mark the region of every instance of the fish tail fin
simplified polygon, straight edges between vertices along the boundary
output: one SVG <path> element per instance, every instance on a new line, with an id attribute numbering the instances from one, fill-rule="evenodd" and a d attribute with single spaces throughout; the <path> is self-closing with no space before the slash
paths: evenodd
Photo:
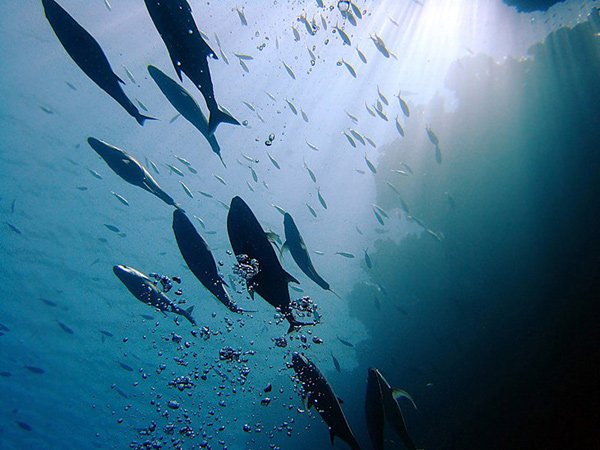
<path id="1" fill-rule="evenodd" d="M 221 154 L 220 152 L 218 153 L 217 154 L 221 162 L 225 168 L 227 168 L 226 164 L 223 159 Z"/>
<path id="2" fill-rule="evenodd" d="M 332 289 L 328 289 L 331 293 L 335 295 L 337 298 L 341 300 L 342 298 L 339 294 Z"/>
<path id="3" fill-rule="evenodd" d="M 148 120 L 158 120 L 158 119 L 148 116 L 143 115 L 141 114 L 137 114 L 136 117 L 135 116 L 137 122 L 142 126 L 143 126 L 145 121 Z"/>
<path id="4" fill-rule="evenodd" d="M 184 310 L 184 316 L 191 324 L 195 326 L 197 324 L 195 320 L 192 316 L 191 314 L 193 311 L 194 307 L 193 305 L 188 308 Z"/>
<path id="5" fill-rule="evenodd" d="M 292 318 L 289 319 L 290 325 L 287 332 L 288 334 L 301 327 L 306 326 L 315 325 L 315 323 L 314 322 L 310 322 L 310 323 L 297 321 L 296 319 Z"/>
<path id="6" fill-rule="evenodd" d="M 217 110 L 211 111 L 209 120 L 208 129 L 209 135 L 212 135 L 220 123 L 227 123 L 235 125 L 240 125 L 239 121 L 238 121 L 230 115 L 226 113 L 219 109 L 215 109 Z"/>

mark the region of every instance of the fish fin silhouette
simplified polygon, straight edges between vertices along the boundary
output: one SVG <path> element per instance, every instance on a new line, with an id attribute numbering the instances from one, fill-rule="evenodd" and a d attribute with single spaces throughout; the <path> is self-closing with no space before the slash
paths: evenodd
<path id="1" fill-rule="evenodd" d="M 211 111 L 209 120 L 208 129 L 208 134 L 213 135 L 217 127 L 221 123 L 227 123 L 235 125 L 240 125 L 240 123 L 234 118 L 228 114 L 219 109 L 215 110 L 216 111 Z"/>
<path id="2" fill-rule="evenodd" d="M 145 121 L 148 120 L 159 120 L 157 119 L 149 116 L 141 115 L 143 114 L 139 114 L 135 117 L 137 122 L 142 126 L 143 126 Z"/>
<path id="3" fill-rule="evenodd" d="M 285 271 L 285 275 L 288 283 L 291 282 L 292 282 L 296 284 L 300 284 L 300 282 L 294 277 L 290 274 L 286 272 Z"/>
<path id="4" fill-rule="evenodd" d="M 331 289 L 326 289 L 328 290 L 338 298 L 341 300 L 342 298 L 338 293 Z"/>

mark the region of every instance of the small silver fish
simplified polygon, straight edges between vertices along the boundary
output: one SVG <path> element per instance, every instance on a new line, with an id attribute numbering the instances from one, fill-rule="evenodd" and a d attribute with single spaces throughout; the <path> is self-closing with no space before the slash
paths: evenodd
<path id="1" fill-rule="evenodd" d="M 366 145 L 365 139 L 364 139 L 362 135 L 355 130 L 353 129 L 349 129 L 350 132 L 354 138 L 359 141 L 362 145 Z"/>
<path id="2" fill-rule="evenodd" d="M 194 198 L 193 194 L 189 188 L 181 181 L 180 182 L 180 183 L 182 187 L 185 192 L 190 198 Z"/>
<path id="3" fill-rule="evenodd" d="M 177 114 L 170 119 L 169 124 L 171 124 L 177 120 L 181 115 L 181 114 L 177 113 L 179 114 Z"/>
<path id="4" fill-rule="evenodd" d="M 286 213 L 286 210 L 285 210 L 281 207 L 277 205 L 273 204 L 270 206 L 272 206 L 279 212 L 283 215 L 287 214 Z"/>
<path id="5" fill-rule="evenodd" d="M 410 115 L 410 111 L 408 106 L 406 102 L 400 97 L 400 93 L 398 93 L 397 97 L 399 101 L 400 106 L 403 113 L 406 117 L 409 117 Z"/>
<path id="6" fill-rule="evenodd" d="M 160 172 L 157 165 L 151 160 L 149 160 L 151 166 L 155 172 L 156 174 L 160 174 Z"/>
<path id="7" fill-rule="evenodd" d="M 438 146 L 439 144 L 439 140 L 437 136 L 429 126 L 426 126 L 426 130 L 428 137 L 430 141 L 433 145 Z"/>
<path id="8" fill-rule="evenodd" d="M 264 91 L 265 93 L 271 100 L 276 101 L 276 99 L 270 92 L 266 91 Z"/>
<path id="9" fill-rule="evenodd" d="M 318 188 L 317 191 L 318 198 L 320 203 L 324 209 L 326 209 L 328 208 L 327 204 L 325 200 L 320 192 L 320 188 Z"/>
<path id="10" fill-rule="evenodd" d="M 298 114 L 298 112 L 294 104 L 286 98 L 285 101 L 288 105 L 293 114 L 296 115 Z"/>
<path id="11" fill-rule="evenodd" d="M 351 253 L 347 252 L 339 251 L 340 252 L 336 252 L 336 254 L 350 259 L 355 258 L 355 255 Z"/>
<path id="12" fill-rule="evenodd" d="M 166 164 L 166 165 L 171 171 L 172 172 L 182 177 L 184 176 L 184 173 L 179 169 L 175 166 L 171 164 Z"/>
<path id="13" fill-rule="evenodd" d="M 383 93 L 381 91 L 379 85 L 377 85 L 377 89 L 378 95 L 381 100 L 386 106 L 390 104 L 389 103 L 387 99 Z"/>
<path id="14" fill-rule="evenodd" d="M 300 35 L 296 27 L 292 25 L 291 27 L 293 32 L 295 42 L 300 40 Z"/>
<path id="15" fill-rule="evenodd" d="M 319 151 L 318 147 L 317 147 L 313 144 L 312 144 L 305 139 L 305 141 L 307 145 L 310 149 L 315 151 Z"/>
<path id="16" fill-rule="evenodd" d="M 252 56 L 247 54 L 235 53 L 234 54 L 235 56 L 241 60 L 252 60 L 255 58 Z"/>
<path id="17" fill-rule="evenodd" d="M 341 62 L 347 69 L 350 74 L 355 78 L 357 78 L 357 75 L 355 69 L 348 63 L 343 59 L 342 58 Z"/>
<path id="18" fill-rule="evenodd" d="M 126 198 L 119 194 L 115 192 L 111 191 L 111 192 L 120 202 L 126 206 L 129 206 L 129 203 Z"/>
<path id="19" fill-rule="evenodd" d="M 254 189 L 249 182 L 250 181 L 246 181 L 248 187 L 251 192 L 254 192 Z"/>
<path id="20" fill-rule="evenodd" d="M 309 122 L 309 119 L 307 115 L 304 110 L 300 109 L 301 115 L 304 121 L 307 123 Z"/>
<path id="21" fill-rule="evenodd" d="M 367 64 L 367 60 L 363 52 L 357 47 L 356 46 L 356 50 L 360 60 L 365 64 Z"/>
<path id="22" fill-rule="evenodd" d="M 126 74 L 129 79 L 133 84 L 137 84 L 137 82 L 132 73 L 124 64 L 122 64 L 122 68 L 123 68 Z"/>
<path id="23" fill-rule="evenodd" d="M 346 111 L 345 110 L 346 115 L 355 123 L 358 123 L 358 119 L 353 115 Z"/>
<path id="24" fill-rule="evenodd" d="M 214 175 L 215 178 L 224 185 L 227 185 L 226 181 L 220 176 L 218 175 Z"/>
<path id="25" fill-rule="evenodd" d="M 374 174 L 377 172 L 376 168 L 370 160 L 368 159 L 366 154 L 365 153 L 364 159 L 370 171 Z"/>
<path id="26" fill-rule="evenodd" d="M 108 0 L 104 0 L 104 3 L 105 5 L 108 10 L 108 11 L 112 11 L 112 8 Z"/>
<path id="27" fill-rule="evenodd" d="M 395 122 L 396 128 L 399 134 L 403 137 L 405 136 L 405 133 L 403 128 L 399 121 L 399 117 L 397 115 L 396 118 Z"/>
<path id="28" fill-rule="evenodd" d="M 268 151 L 266 152 L 271 162 L 277 169 L 281 169 L 280 165 L 279 164 Z"/>
<path id="29" fill-rule="evenodd" d="M 183 164 L 187 166 L 191 166 L 191 163 L 189 161 L 182 157 L 176 155 L 172 155 L 177 159 Z"/>
<path id="30" fill-rule="evenodd" d="M 308 166 L 304 160 L 304 166 L 313 182 L 317 183 L 317 179 L 315 175 L 311 169 Z"/>
<path id="31" fill-rule="evenodd" d="M 254 182 L 258 182 L 258 177 L 254 169 L 250 166 L 249 167 L 251 171 L 252 177 L 254 181 Z"/>
<path id="32" fill-rule="evenodd" d="M 206 226 L 203 220 L 199 217 L 194 215 L 194 218 L 199 222 L 203 229 L 207 228 L 206 227 Z"/>
<path id="33" fill-rule="evenodd" d="M 343 29 L 339 28 L 338 24 L 336 24 L 334 28 L 335 32 L 336 30 L 345 45 L 351 46 L 351 41 L 349 37 Z"/>
<path id="34" fill-rule="evenodd" d="M 103 177 L 96 171 L 92 169 L 88 168 L 87 169 L 91 175 L 98 179 L 103 179 Z"/>
<path id="35" fill-rule="evenodd" d="M 307 203 L 306 204 L 306 205 L 309 211 L 313 217 L 317 218 L 317 215 L 315 210 Z"/>
<path id="36" fill-rule="evenodd" d="M 370 108 L 366 102 L 365 100 L 365 107 L 367 111 L 371 116 L 375 117 L 376 115 L 374 111 Z"/>
<path id="37" fill-rule="evenodd" d="M 294 80 L 296 79 L 295 75 L 291 68 L 284 62 L 282 60 L 282 64 L 283 64 L 286 71 L 290 77 Z"/>
<path id="38" fill-rule="evenodd" d="M 140 100 L 136 99 L 136 101 L 139 106 L 143 111 L 148 112 L 148 109 L 147 108 Z"/>
<path id="39" fill-rule="evenodd" d="M 372 207 L 380 213 L 383 217 L 388 218 L 389 218 L 389 216 L 385 210 L 379 206 L 375 204 L 372 204 Z"/>
<path id="40" fill-rule="evenodd" d="M 241 10 L 240 8 L 236 6 L 236 8 L 235 8 L 237 12 L 242 26 L 246 26 L 248 25 L 243 8 Z"/>
<path id="41" fill-rule="evenodd" d="M 374 141 L 370 138 L 366 136 L 364 136 L 365 140 L 374 148 L 376 148 L 376 145 Z"/>
<path id="42" fill-rule="evenodd" d="M 243 70 L 247 73 L 249 73 L 249 69 L 244 60 L 240 59 L 239 60 L 240 66 L 241 66 Z"/>
<path id="43" fill-rule="evenodd" d="M 350 144 L 353 148 L 356 148 L 356 144 L 350 135 L 344 131 L 342 133 L 346 138 Z"/>
<path id="44" fill-rule="evenodd" d="M 205 197 L 209 198 L 213 198 L 213 195 L 207 192 L 202 191 L 198 191 L 199 193 Z"/>
<path id="45" fill-rule="evenodd" d="M 254 106 L 253 104 L 252 106 L 252 104 L 245 101 L 242 101 L 243 104 L 249 109 L 253 112 L 257 111 L 256 110 Z"/>
<path id="46" fill-rule="evenodd" d="M 377 115 L 382 119 L 386 121 L 388 121 L 388 118 L 385 112 L 384 111 L 377 108 L 374 109 L 374 110 Z"/>

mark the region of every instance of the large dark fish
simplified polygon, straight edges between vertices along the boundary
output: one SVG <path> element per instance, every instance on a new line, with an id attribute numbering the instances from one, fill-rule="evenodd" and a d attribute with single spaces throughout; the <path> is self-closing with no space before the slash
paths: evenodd
<path id="1" fill-rule="evenodd" d="M 123 150 L 92 137 L 88 138 L 89 145 L 100 155 L 114 172 L 130 184 L 137 186 L 153 194 L 171 206 L 178 206 L 175 202 L 158 184 L 147 170 L 134 158 Z"/>
<path id="2" fill-rule="evenodd" d="M 227 218 L 227 226 L 230 243 L 236 256 L 245 255 L 251 259 L 257 259 L 259 266 L 259 272 L 247 279 L 247 286 L 251 296 L 256 292 L 265 300 L 281 312 L 290 324 L 289 333 L 296 327 L 309 324 L 300 322 L 295 319 L 290 308 L 290 298 L 288 288 L 288 282 L 299 282 L 283 269 L 265 232 L 249 207 L 240 197 L 236 196 L 232 199 Z"/>
<path id="3" fill-rule="evenodd" d="M 377 374 L 377 369 L 370 368 L 368 372 L 367 389 L 366 393 L 365 410 L 368 431 L 372 445 L 375 450 L 384 450 L 385 413 L 380 383 Z"/>
<path id="4" fill-rule="evenodd" d="M 284 218 L 284 226 L 286 241 L 284 244 L 284 248 L 288 249 L 297 265 L 308 277 L 325 290 L 331 291 L 329 283 L 324 280 L 316 271 L 313 265 L 307 249 L 302 237 L 292 217 L 289 213 L 285 213 Z"/>
<path id="5" fill-rule="evenodd" d="M 338 398 L 333 391 L 326 379 L 320 371 L 307 357 L 296 352 L 292 356 L 292 366 L 302 384 L 308 408 L 314 405 L 316 409 L 329 428 L 331 441 L 332 445 L 336 435 L 343 440 L 354 450 L 361 449 L 352 431 L 343 412 Z"/>
<path id="6" fill-rule="evenodd" d="M 239 125 L 239 122 L 228 114 L 220 110 L 214 96 L 214 91 L 207 58 L 218 59 L 215 53 L 203 39 L 194 21 L 189 3 L 185 0 L 144 0 L 153 22 L 166 46 L 178 77 L 182 80 L 182 72 L 186 74 L 203 95 L 210 113 L 208 129 L 209 134 L 213 134 L 218 124 L 224 122 Z"/>
<path id="7" fill-rule="evenodd" d="M 164 293 L 159 290 L 147 276 L 133 268 L 122 265 L 117 265 L 112 268 L 114 273 L 134 296 L 139 300 L 144 303 L 154 307 L 164 312 L 172 312 L 186 318 L 192 325 L 196 325 L 196 322 L 192 316 L 193 306 L 186 309 L 182 309 L 172 302 Z"/>
<path id="8" fill-rule="evenodd" d="M 189 92 L 182 87 L 178 83 L 156 67 L 149 65 L 148 72 L 167 99 L 179 113 L 197 129 L 208 141 L 214 153 L 218 155 L 224 166 L 225 164 L 221 155 L 221 150 L 214 134 L 209 133 L 208 122 L 201 110 L 199 106 Z"/>
<path id="9" fill-rule="evenodd" d="M 402 441 L 406 448 L 410 450 L 418 450 L 408 432 L 397 398 L 401 396 L 407 397 L 414 404 L 411 397 L 404 391 L 397 389 L 392 389 L 379 370 L 372 367 L 369 371 L 369 381 L 371 378 L 371 372 L 376 377 L 380 389 L 382 405 L 385 412 L 385 418 Z M 371 427 L 369 431 L 371 434 Z"/>
<path id="10" fill-rule="evenodd" d="M 182 210 L 176 209 L 173 213 L 173 222 L 172 226 L 179 249 L 186 263 L 196 278 L 224 305 L 232 312 L 244 312 L 235 303 L 225 288 L 226 284 L 219 273 L 213 256 L 207 244 L 197 231 L 189 219 Z"/>
<path id="11" fill-rule="evenodd" d="M 97 41 L 57 3 L 53 0 L 42 0 L 45 14 L 56 35 L 67 52 L 84 73 L 102 89 L 119 103 L 142 126 L 145 120 L 153 118 L 142 115 L 123 91 L 119 83 L 124 83 L 113 71 L 107 58 Z"/>

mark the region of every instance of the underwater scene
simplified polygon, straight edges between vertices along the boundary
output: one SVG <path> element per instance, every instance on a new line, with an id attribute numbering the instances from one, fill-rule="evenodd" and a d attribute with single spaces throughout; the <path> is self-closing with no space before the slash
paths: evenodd
<path id="1" fill-rule="evenodd" d="M 600 1 L 436 0 L 6 0 L 0 3 L 0 47 L 3 58 L 0 92 L 0 269 L 4 279 L 0 315 L 0 449 L 477 449 L 600 449 Z"/>

